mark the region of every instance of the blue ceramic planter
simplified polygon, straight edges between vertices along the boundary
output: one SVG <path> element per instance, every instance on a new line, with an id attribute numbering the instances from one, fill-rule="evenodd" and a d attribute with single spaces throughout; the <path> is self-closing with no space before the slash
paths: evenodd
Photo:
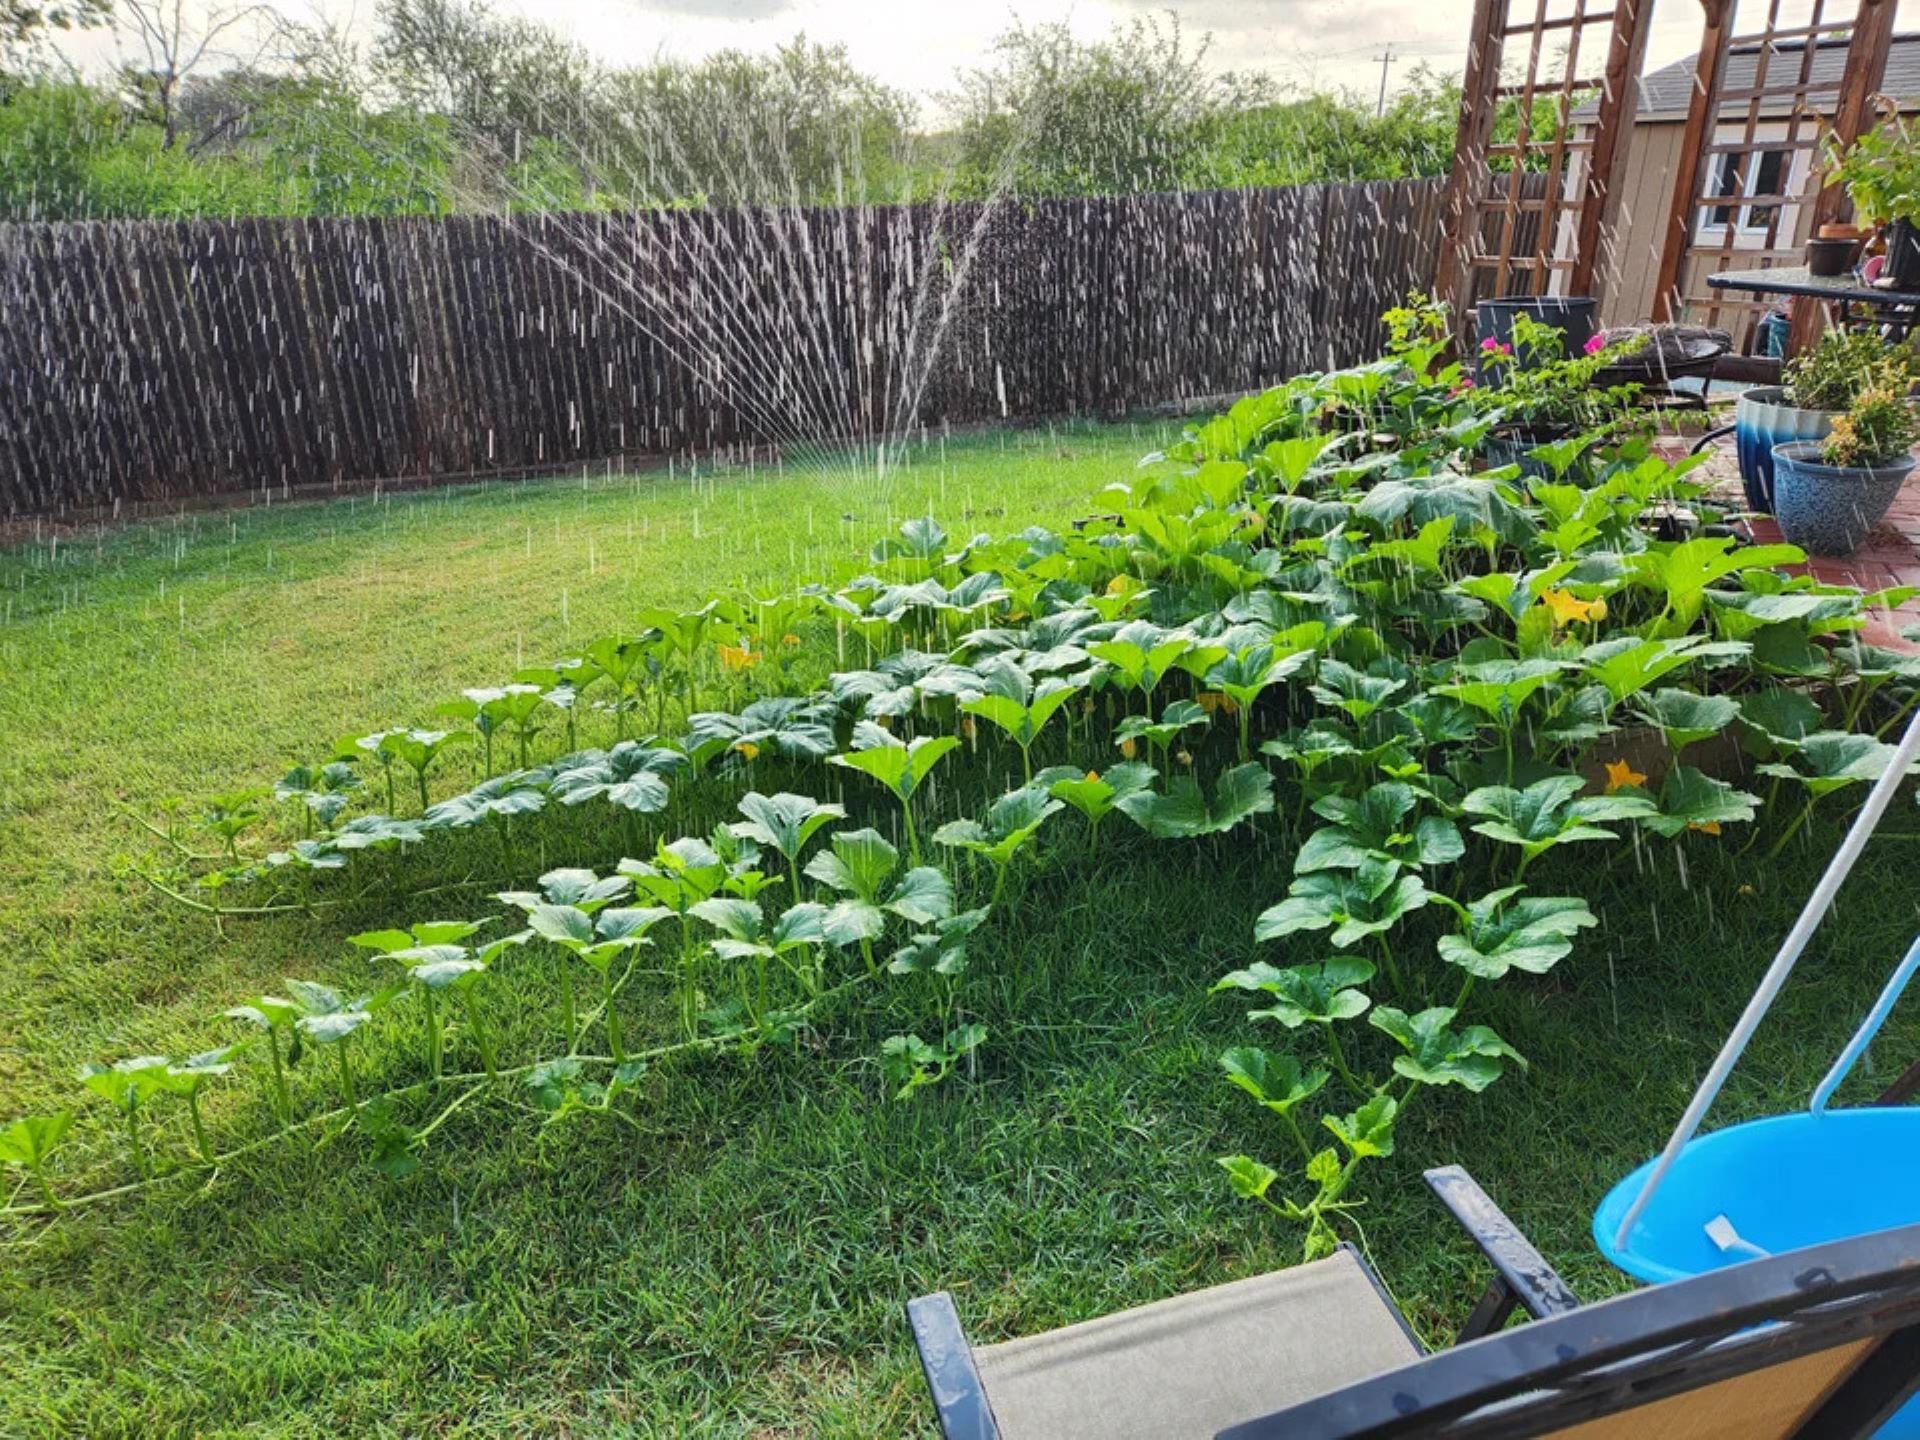
<path id="1" fill-rule="evenodd" d="M 1794 442 L 1777 446 L 1773 451 L 1776 515 L 1785 539 L 1812 553 L 1827 556 L 1845 556 L 1857 549 L 1888 509 L 1916 462 L 1907 455 L 1888 465 L 1872 469 L 1836 467 L 1821 463 L 1820 442 Z"/>
<path id="2" fill-rule="evenodd" d="M 1749 510 L 1770 514 L 1775 512 L 1775 484 L 1774 447 L 1793 441 L 1822 441 L 1831 430 L 1832 412 L 1805 409 L 1785 404 L 1783 387 L 1764 387 L 1748 390 L 1739 396 L 1735 409 L 1735 440 L 1740 473 Z"/>

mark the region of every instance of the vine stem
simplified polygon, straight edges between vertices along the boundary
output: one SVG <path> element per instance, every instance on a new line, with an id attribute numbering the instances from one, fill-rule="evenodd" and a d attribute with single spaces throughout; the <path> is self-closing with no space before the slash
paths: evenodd
<path id="1" fill-rule="evenodd" d="M 1810 797 L 1805 805 L 1771 848 L 1767 851 L 1766 858 L 1771 860 L 1777 857 L 1811 814 L 1818 797 Z"/>
<path id="2" fill-rule="evenodd" d="M 20 1217 L 41 1215 L 138 1193 L 175 1179 L 213 1169 L 267 1148 L 292 1134 L 349 1116 L 357 1107 L 343 1105 L 296 1120 L 276 1132 L 212 1156 L 198 1164 L 186 1164 L 175 1170 L 51 1203 L 0 1206 L 0 1217 Z M 629 1055 L 627 1059 L 655 1061 L 676 1054 L 712 1048 L 739 1038 L 735 1035 L 720 1035 L 673 1043 Z M 443 1077 L 442 1084 L 471 1086 L 476 1091 L 490 1079 L 506 1079 L 528 1074 L 548 1061 L 541 1060 L 495 1071 L 491 1077 L 485 1071 L 462 1073 Z M 379 1099 L 392 1099 L 431 1088 L 435 1082 L 423 1080 L 381 1092 Z M 611 1066 L 616 1063 L 611 1056 L 577 1055 L 569 1057 L 585 1064 Z M 820 995 L 821 1001 L 836 995 L 865 978 L 860 976 Z M 455 1103 L 464 1103 L 470 1095 L 462 1094 Z"/>

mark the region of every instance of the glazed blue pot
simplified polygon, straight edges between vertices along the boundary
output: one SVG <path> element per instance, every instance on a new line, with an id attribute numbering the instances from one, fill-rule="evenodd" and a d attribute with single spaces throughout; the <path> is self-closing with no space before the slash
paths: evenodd
<path id="1" fill-rule="evenodd" d="M 1870 468 L 1834 467 L 1821 462 L 1822 445 L 1818 442 L 1797 441 L 1777 446 L 1773 452 L 1776 514 L 1784 539 L 1815 555 L 1846 556 L 1858 548 L 1889 508 L 1916 462 L 1908 454 L 1885 466 Z"/>
<path id="2" fill-rule="evenodd" d="M 1822 441 L 1831 430 L 1832 412 L 1804 409 L 1787 404 L 1783 387 L 1764 387 L 1749 390 L 1739 395 L 1735 409 L 1736 454 L 1749 510 L 1772 515 L 1775 509 L 1775 470 L 1773 452 L 1775 447 L 1792 441 Z"/>

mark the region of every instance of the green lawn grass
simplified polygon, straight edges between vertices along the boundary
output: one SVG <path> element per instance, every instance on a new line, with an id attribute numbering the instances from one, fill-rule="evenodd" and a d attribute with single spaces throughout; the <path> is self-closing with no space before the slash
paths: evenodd
<path id="1" fill-rule="evenodd" d="M 0 1233 L 0 1434 L 558 1434 L 892 1436 L 927 1433 L 927 1408 L 898 1310 L 910 1295 L 946 1286 L 983 1339 L 1043 1328 L 1292 1261 L 1299 1236 L 1228 1192 L 1211 1159 L 1235 1151 L 1280 1154 L 1286 1138 L 1217 1077 L 1217 1051 L 1253 1037 L 1234 999 L 1205 997 L 1209 981 L 1253 956 L 1251 918 L 1283 891 L 1290 857 L 1249 834 L 1180 848 L 1137 841 L 1116 821 L 1096 863 L 1065 852 L 1020 882 L 975 949 L 966 1005 L 993 1033 L 975 1068 L 909 1104 L 888 1104 L 872 1055 L 886 1033 L 931 1022 L 909 995 L 834 1016 L 796 1050 L 694 1060 L 648 1077 L 629 1125 L 543 1125 L 509 1089 L 455 1115 L 412 1177 L 381 1178 L 355 1138 L 269 1146 L 205 1178 Z M 432 703 L 612 628 L 633 609 L 832 575 L 905 516 L 932 509 L 955 534 L 1069 522 L 1157 436 L 1121 427 L 969 437 L 921 457 L 882 488 L 835 473 L 613 476 L 204 515 L 0 554 L 0 936 L 0 1118 L 75 1102 L 81 1061 L 196 1050 L 233 1036 L 217 1012 L 289 975 L 350 976 L 343 937 L 357 929 L 485 906 L 408 898 L 424 888 L 526 881 L 544 862 L 608 863 L 617 850 L 501 859 L 470 846 L 321 914 L 213 923 L 154 894 L 124 867 L 152 844 L 127 814 L 272 778 L 342 737 L 427 713 Z M 1485 1278 L 1417 1181 L 1425 1164 L 1466 1163 L 1590 1297 L 1618 1285 L 1585 1235 L 1598 1196 L 1661 1141 L 1837 839 L 1838 809 L 1770 865 L 1701 838 L 1638 869 L 1632 850 L 1546 858 L 1528 880 L 1587 895 L 1603 922 L 1547 980 L 1516 976 L 1489 992 L 1483 1016 L 1534 1062 L 1481 1097 L 1429 1094 L 1408 1114 L 1394 1159 L 1366 1174 L 1357 1234 L 1419 1329 L 1442 1341 Z M 1894 835 L 1872 846 L 1722 1104 L 1727 1118 L 1800 1103 L 1920 922 L 1913 840 Z M 250 1077 L 221 1089 L 209 1114 L 222 1138 L 261 1133 L 263 1103 Z M 1881 1080 L 1920 1047 L 1920 1026 L 1898 1017 L 1875 1050 Z M 114 1136 L 92 1126 L 71 1163 L 104 1167 Z M 369 1066 L 401 1075 L 403 1056 L 374 1051 Z M 1917 829 L 1903 804 L 1888 829 Z M 177 1116 L 160 1143 L 186 1144 Z"/>

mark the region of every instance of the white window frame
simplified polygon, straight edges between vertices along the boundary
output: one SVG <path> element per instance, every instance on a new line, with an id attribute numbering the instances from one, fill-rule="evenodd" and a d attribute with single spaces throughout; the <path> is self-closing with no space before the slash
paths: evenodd
<path id="1" fill-rule="evenodd" d="M 1750 194 L 1769 141 L 1786 141 L 1789 131 L 1785 121 L 1764 121 L 1755 126 L 1753 149 L 1742 153 L 1719 152 L 1708 157 L 1714 183 L 1697 213 L 1696 242 L 1715 247 L 1727 244 L 1727 221 L 1714 219 L 1715 209 L 1736 207 L 1714 205 L 1712 193 L 1729 164 L 1741 165 L 1740 192 Z M 1735 249 L 1764 249 L 1770 213 L 1778 209 L 1779 221 L 1774 248 L 1785 249 L 1794 246 L 1800 219 L 1799 202 L 1776 206 L 1740 205 L 1733 222 L 1731 243 Z M 1784 196 L 1804 196 L 1811 158 L 1811 151 L 1802 148 L 1771 152 L 1785 154 L 1785 181 L 1781 188 Z M 1713 142 L 1717 144 L 1741 143 L 1746 136 L 1743 122 L 1716 126 Z M 1799 129 L 1802 140 L 1811 132 L 1811 122 L 1803 121 Z"/>

